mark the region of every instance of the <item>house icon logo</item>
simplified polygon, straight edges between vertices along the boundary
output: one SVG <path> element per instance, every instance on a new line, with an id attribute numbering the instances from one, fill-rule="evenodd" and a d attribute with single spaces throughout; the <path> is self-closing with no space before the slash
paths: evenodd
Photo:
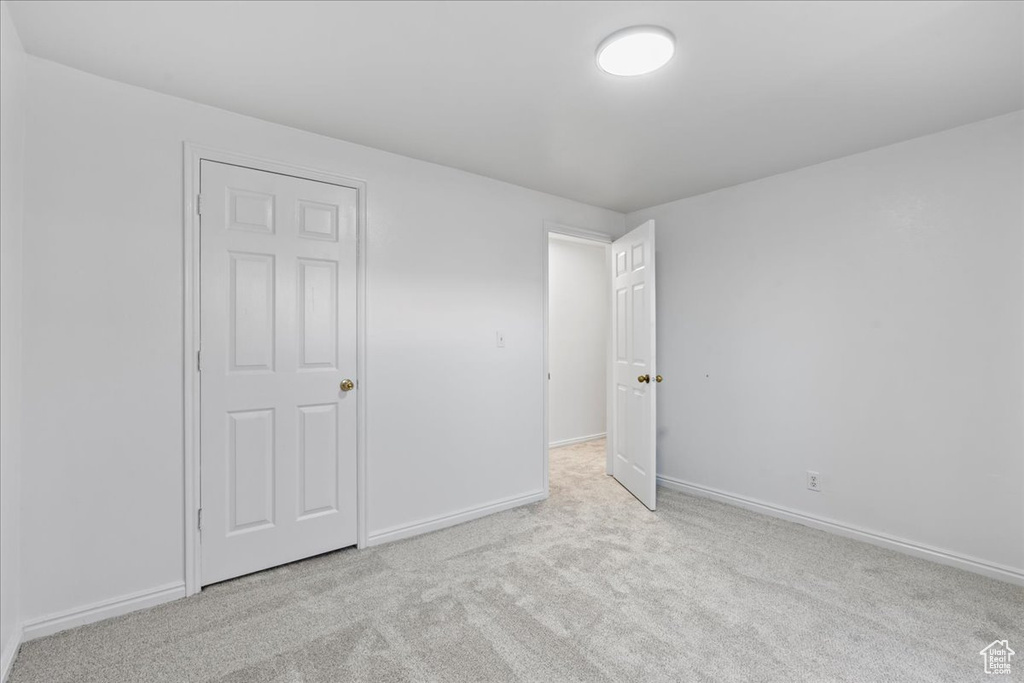
<path id="1" fill-rule="evenodd" d="M 984 657 L 984 672 L 987 674 L 1000 674 L 1007 675 L 1011 673 L 1011 660 L 1015 653 L 1012 649 L 1009 648 L 1007 640 L 996 640 L 979 652 Z"/>

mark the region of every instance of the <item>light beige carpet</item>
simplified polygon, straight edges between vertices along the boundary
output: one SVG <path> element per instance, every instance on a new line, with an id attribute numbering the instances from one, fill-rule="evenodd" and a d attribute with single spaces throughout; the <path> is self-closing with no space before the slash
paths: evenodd
<path id="1" fill-rule="evenodd" d="M 987 681 L 979 651 L 994 639 L 1008 638 L 1021 657 L 1010 680 L 1024 680 L 1024 589 L 710 501 L 659 489 L 659 512 L 651 514 L 605 473 L 602 441 L 552 451 L 550 500 L 420 537 L 364 551 L 345 550 L 211 587 L 197 596 L 24 644 L 9 683 L 170 682 L 515 681 Z"/>

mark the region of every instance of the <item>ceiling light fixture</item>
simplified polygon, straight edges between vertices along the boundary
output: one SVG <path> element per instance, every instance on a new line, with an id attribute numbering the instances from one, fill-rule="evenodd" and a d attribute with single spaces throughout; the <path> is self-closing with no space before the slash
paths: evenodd
<path id="1" fill-rule="evenodd" d="M 675 40 L 673 34 L 664 28 L 653 26 L 635 26 L 615 32 L 602 41 L 597 50 L 597 64 L 604 71 L 610 74 L 620 76 L 636 76 L 650 73 L 665 65 L 674 55 Z"/>

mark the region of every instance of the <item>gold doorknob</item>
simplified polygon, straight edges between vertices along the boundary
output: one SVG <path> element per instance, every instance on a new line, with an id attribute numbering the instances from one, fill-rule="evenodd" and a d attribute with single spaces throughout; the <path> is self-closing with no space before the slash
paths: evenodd
<path id="1" fill-rule="evenodd" d="M 657 383 L 661 383 L 663 381 L 663 377 L 660 374 L 655 377 Z"/>
<path id="2" fill-rule="evenodd" d="M 347 392 L 352 390 L 355 386 L 353 381 L 349 379 L 345 379 L 341 381 L 340 386 L 341 391 Z"/>
<path id="3" fill-rule="evenodd" d="M 646 375 L 642 375 L 638 376 L 638 382 L 643 383 L 650 383 L 650 375 L 648 374 L 644 374 Z"/>

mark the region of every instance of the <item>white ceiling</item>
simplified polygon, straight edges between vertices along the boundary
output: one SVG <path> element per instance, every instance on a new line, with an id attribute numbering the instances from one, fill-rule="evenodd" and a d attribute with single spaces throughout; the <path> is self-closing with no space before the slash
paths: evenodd
<path id="1" fill-rule="evenodd" d="M 383 2 L 14 2 L 9 5 L 27 52 L 106 77 L 291 126 L 443 164 L 612 209 L 628 211 L 708 191 L 1024 108 L 1024 17 L 1021 2 Z M 596 46 L 608 33 L 635 24 L 660 24 L 677 35 L 678 53 L 665 69 L 633 80 L 600 73 L 593 58 Z"/>

